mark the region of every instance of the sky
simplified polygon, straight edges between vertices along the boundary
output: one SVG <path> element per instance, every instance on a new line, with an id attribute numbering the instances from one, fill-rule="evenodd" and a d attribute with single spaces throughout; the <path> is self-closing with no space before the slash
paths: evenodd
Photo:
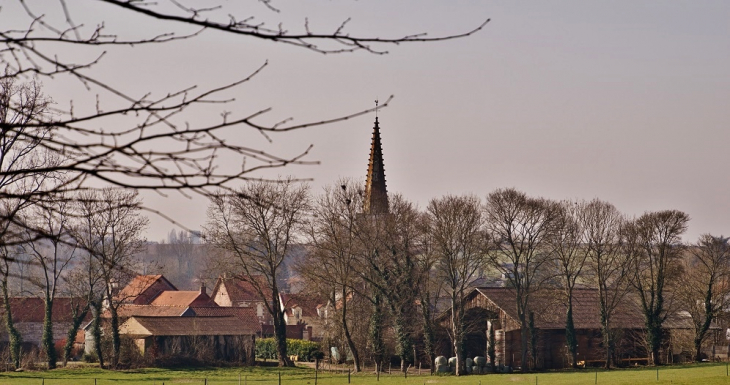
<path id="1" fill-rule="evenodd" d="M 294 123 L 318 121 L 367 109 L 393 95 L 391 103 L 379 112 L 388 191 L 401 194 L 424 208 L 430 199 L 447 194 L 474 194 L 483 197 L 498 188 L 513 187 L 532 195 L 555 199 L 603 199 L 631 217 L 650 211 L 673 209 L 685 211 L 692 219 L 683 240 L 693 242 L 702 233 L 730 235 L 730 179 L 726 170 L 730 135 L 730 1 L 628 1 L 590 2 L 378 0 L 365 1 L 273 0 L 280 12 L 269 11 L 260 1 L 221 2 L 228 12 L 300 32 L 307 18 L 310 30 L 330 33 L 350 17 L 345 31 L 358 36 L 396 37 L 426 32 L 430 37 L 462 33 L 492 20 L 473 36 L 442 42 L 376 46 L 389 52 L 383 55 L 363 52 L 324 55 L 288 45 L 207 31 L 192 40 L 165 45 L 111 49 L 94 70 L 134 94 L 159 94 L 193 85 L 211 88 L 246 76 L 266 62 L 265 70 L 230 96 L 236 100 L 228 105 L 210 105 L 188 117 L 194 122 L 218 119 L 223 110 L 240 117 L 271 106 L 272 111 L 260 119 L 268 124 L 292 117 Z M 314 145 L 307 158 L 318 165 L 296 166 L 251 176 L 270 178 L 285 174 L 309 180 L 315 194 L 341 177 L 365 178 L 374 113 L 334 124 L 272 135 L 270 143 L 257 133 L 242 129 L 229 133 L 230 139 L 283 156 L 293 156 Z M 178 28 L 171 24 L 151 23 L 126 11 L 94 1 L 74 1 L 68 5 L 77 22 L 103 20 L 108 29 L 120 35 L 139 36 Z M 200 229 L 206 221 L 206 200 L 173 193 L 166 196 L 145 192 L 145 204 L 166 214 L 191 229 Z M 90 98 L 83 86 L 60 81 L 46 82 L 44 90 L 59 103 Z M 175 226 L 151 214 L 147 239 L 159 241 Z M 22 11 L 11 3 L 0 10 L 0 24 L 21 19 Z M 55 7 L 45 13 L 51 17 L 62 15 Z M 238 165 L 241 159 L 222 159 Z M 30 2 L 43 9 L 43 1 Z"/>

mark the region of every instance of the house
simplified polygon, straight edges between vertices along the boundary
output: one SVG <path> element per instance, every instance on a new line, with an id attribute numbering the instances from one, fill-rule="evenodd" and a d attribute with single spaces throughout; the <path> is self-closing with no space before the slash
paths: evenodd
<path id="1" fill-rule="evenodd" d="M 248 330 L 252 330 L 258 335 L 262 335 L 262 325 L 259 321 L 255 309 L 248 307 L 218 307 L 202 306 L 204 307 L 191 306 L 186 309 L 181 316 L 186 317 L 234 317 Z"/>
<path id="2" fill-rule="evenodd" d="M 167 291 L 177 291 L 177 288 L 162 275 L 138 275 L 117 294 L 117 298 L 119 302 L 135 304 L 136 305 L 145 305 L 150 304 L 160 293 Z"/>
<path id="3" fill-rule="evenodd" d="M 117 315 L 121 323 L 132 317 L 179 317 L 192 314 L 189 310 L 190 307 L 215 307 L 219 306 L 208 296 L 204 283 L 198 291 L 179 291 L 163 275 L 141 275 L 136 277 L 120 291 L 118 297 L 122 302 L 117 309 Z M 86 353 L 92 353 L 94 349 L 92 330 L 92 322 L 88 322 L 84 327 L 85 339 L 85 345 L 84 349 Z M 111 312 L 107 308 L 101 315 L 105 324 L 111 317 Z"/>
<path id="4" fill-rule="evenodd" d="M 480 287 L 473 290 L 465 299 L 467 325 L 471 327 L 466 339 L 466 350 L 467 356 L 485 355 L 487 344 L 486 336 L 489 327 L 493 327 L 495 332 L 495 364 L 513 367 L 522 367 L 521 356 L 521 339 L 519 319 L 517 315 L 515 293 L 511 288 Z M 545 289 L 531 294 L 531 304 L 537 335 L 537 356 L 534 363 L 537 367 L 546 369 L 566 367 L 570 365 L 566 343 L 565 330 L 565 316 L 567 309 L 557 289 Z M 602 345 L 598 290 L 577 288 L 574 292 L 573 307 L 573 317 L 577 336 L 578 360 L 585 362 L 599 362 L 605 359 Z M 642 334 L 643 318 L 637 305 L 633 301 L 625 300 L 614 314 L 612 323 L 615 328 L 624 331 L 616 344 L 616 355 L 624 360 L 639 359 L 646 363 L 646 350 L 638 340 Z"/>
<path id="5" fill-rule="evenodd" d="M 207 293 L 205 285 L 203 283 L 199 291 L 186 291 L 168 290 L 160 293 L 148 304 L 152 306 L 176 306 L 180 307 L 201 306 L 218 306 Z"/>
<path id="6" fill-rule="evenodd" d="M 162 276 L 138 276 L 119 293 L 125 293 L 125 301 L 118 306 L 117 312 L 120 322 L 120 334 L 133 339 L 142 354 L 151 359 L 195 359 L 206 361 L 211 359 L 228 362 L 245 363 L 253 363 L 255 335 L 262 335 L 262 326 L 256 308 L 251 306 L 221 307 L 207 294 L 206 286 L 202 285 L 199 291 L 179 291 Z M 86 335 L 86 352 L 91 353 L 93 349 L 92 325 L 90 321 L 84 328 Z M 108 322 L 110 313 L 108 308 L 102 315 L 103 321 Z"/>
<path id="7" fill-rule="evenodd" d="M 256 309 L 256 315 L 262 324 L 273 324 L 273 320 L 266 308 L 266 304 L 272 296 L 264 277 L 261 276 L 256 278 L 264 289 L 263 297 L 256 289 L 248 277 L 237 277 L 233 278 L 227 277 L 219 277 L 211 294 L 211 297 L 218 306 L 225 307 L 250 307 Z"/>
<path id="8" fill-rule="evenodd" d="M 286 325 L 294 325 L 303 324 L 307 326 L 303 335 L 303 339 L 314 340 L 321 340 L 324 335 L 323 321 L 324 315 L 320 315 L 325 307 L 326 301 L 323 301 L 317 296 L 302 294 L 296 294 L 280 293 L 280 305 L 284 312 L 284 317 Z"/>
<path id="9" fill-rule="evenodd" d="M 486 336 L 490 327 L 494 328 L 496 357 L 495 364 L 521 368 L 521 336 L 514 289 L 500 287 L 479 287 L 469 293 L 465 299 L 467 325 L 468 329 L 465 346 L 467 356 L 485 355 L 487 344 Z M 546 369 L 563 368 L 569 366 L 565 332 L 565 318 L 567 308 L 559 289 L 542 289 L 531 294 L 530 304 L 537 332 L 537 356 L 531 358 L 537 367 Z M 605 359 L 601 330 L 598 289 L 575 288 L 573 302 L 573 316 L 577 339 L 578 361 L 587 364 L 601 364 Z M 644 318 L 637 300 L 628 295 L 619 305 L 613 315 L 611 323 L 616 332 L 615 360 L 619 364 L 647 364 L 648 356 L 644 342 Z M 673 340 L 681 333 L 692 329 L 691 321 L 680 312 L 669 315 L 664 326 L 668 333 L 662 352 L 662 362 L 676 362 L 677 352 Z M 713 324 L 713 334 L 721 329 Z"/>
<path id="10" fill-rule="evenodd" d="M 40 348 L 42 341 L 45 303 L 43 299 L 36 297 L 16 297 L 10 299 L 10 307 L 15 326 L 21 334 L 23 341 L 24 352 Z M 59 297 L 53 301 L 52 315 L 54 343 L 58 345 L 65 343 L 68 332 L 73 323 L 73 307 L 82 308 L 85 304 L 84 299 Z M 0 345 L 6 345 L 9 340 L 5 327 L 0 330 Z M 0 299 L 0 315 L 5 318 L 5 309 L 4 302 Z M 84 323 L 92 318 L 90 311 L 85 317 Z"/>
<path id="11" fill-rule="evenodd" d="M 134 316 L 125 321 L 120 327 L 120 334 L 134 340 L 137 347 L 142 354 L 148 358 L 155 359 L 173 356 L 181 356 L 208 361 L 212 359 L 221 361 L 253 364 L 255 357 L 255 331 L 236 317 L 232 316 L 220 317 L 152 317 Z"/>

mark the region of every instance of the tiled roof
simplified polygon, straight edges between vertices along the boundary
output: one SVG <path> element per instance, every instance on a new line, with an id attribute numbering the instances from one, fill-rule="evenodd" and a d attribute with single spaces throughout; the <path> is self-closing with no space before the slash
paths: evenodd
<path id="1" fill-rule="evenodd" d="M 123 334 L 142 337 L 149 336 L 188 336 L 197 335 L 201 336 L 220 335 L 252 335 L 256 332 L 242 324 L 238 318 L 234 317 L 133 317 L 121 324 L 120 331 Z"/>
<path id="2" fill-rule="evenodd" d="M 248 329 L 256 331 L 257 333 L 261 331 L 261 323 L 258 318 L 256 313 L 256 309 L 247 307 L 190 307 L 184 315 L 186 316 L 209 317 L 236 317 Z"/>
<path id="3" fill-rule="evenodd" d="M 538 292 L 531 294 L 530 306 L 535 314 L 536 327 L 542 329 L 564 329 L 567 306 L 562 295 L 562 291 L 555 289 L 543 289 Z M 576 329 L 600 329 L 599 296 L 598 290 L 591 289 L 575 288 L 573 302 L 573 316 Z M 616 328 L 642 328 L 644 324 L 642 313 L 637 303 L 627 296 L 621 303 L 614 313 L 612 323 Z M 477 288 L 476 290 L 505 312 L 510 318 L 517 320 L 516 302 L 514 290 L 507 288 L 490 288 Z"/>
<path id="4" fill-rule="evenodd" d="M 207 294 L 201 293 L 198 291 L 165 291 L 161 293 L 152 301 L 151 305 L 156 306 L 215 306 L 215 304 Z"/>
<path id="5" fill-rule="evenodd" d="M 152 286 L 156 281 L 163 280 L 164 284 L 171 290 L 177 290 L 174 285 L 161 275 L 138 275 L 117 294 L 117 298 L 118 298 L 126 302 L 132 302 L 139 296 Z"/>
<path id="6" fill-rule="evenodd" d="M 10 299 L 10 304 L 13 320 L 15 323 L 28 322 L 36 322 L 41 323 L 44 319 L 44 311 L 45 307 L 43 299 L 36 297 L 16 297 Z M 57 297 L 53 303 L 53 309 L 52 321 L 62 323 L 72 322 L 72 304 L 84 304 L 84 299 L 74 299 L 63 297 Z M 0 300 L 0 314 L 4 316 L 5 312 L 4 301 Z M 84 321 L 90 320 L 92 316 L 89 311 Z"/>
<path id="7" fill-rule="evenodd" d="M 694 330 L 694 325 L 693 321 L 689 312 L 684 311 L 680 311 L 673 314 L 669 315 L 663 323 L 663 327 L 670 329 L 685 329 Z M 712 321 L 710 328 L 712 330 L 718 330 L 722 328 L 716 323 L 716 321 Z"/>
<path id="8" fill-rule="evenodd" d="M 302 317 L 318 317 L 317 308 L 326 302 L 315 296 L 303 294 L 281 294 L 282 302 L 285 308 L 287 315 L 292 316 L 292 309 L 295 307 L 299 307 L 302 311 Z"/>
<path id="9" fill-rule="evenodd" d="M 188 308 L 184 306 L 165 306 L 143 305 L 124 304 L 118 308 L 117 313 L 120 318 L 127 318 L 137 316 L 161 317 L 168 316 L 181 316 L 185 311 Z M 105 316 L 108 316 L 108 312 L 105 312 Z"/>
<path id="10" fill-rule="evenodd" d="M 224 285 L 231 301 L 235 307 L 235 303 L 245 301 L 269 301 L 272 295 L 271 291 L 268 287 L 265 277 L 259 276 L 255 278 L 263 289 L 265 298 L 261 298 L 261 296 L 248 277 L 224 278 L 223 277 L 219 278 L 214 289 L 215 294 L 219 289 L 220 285 Z"/>

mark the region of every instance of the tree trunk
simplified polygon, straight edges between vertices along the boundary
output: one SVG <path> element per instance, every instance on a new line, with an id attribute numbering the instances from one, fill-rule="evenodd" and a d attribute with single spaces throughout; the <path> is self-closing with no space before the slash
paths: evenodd
<path id="1" fill-rule="evenodd" d="M 342 294 L 342 315 L 341 319 L 342 321 L 343 329 L 348 347 L 353 356 L 354 372 L 360 372 L 360 362 L 359 353 L 350 333 L 347 320 L 347 292 L 345 287 L 343 285 Z"/>
<path id="2" fill-rule="evenodd" d="M 434 373 L 435 365 L 435 355 L 434 351 L 435 347 L 435 337 L 431 318 L 430 299 L 430 295 L 427 291 L 422 301 L 421 307 L 422 311 L 424 329 L 423 333 L 424 347 L 424 352 L 430 362 L 429 366 L 431 375 Z"/>
<path id="3" fill-rule="evenodd" d="M 527 370 L 528 345 L 529 329 L 526 318 L 525 312 L 521 312 L 517 315 L 520 321 L 521 348 L 521 367 L 523 372 Z M 511 364 L 514 365 L 514 363 Z"/>
<path id="4" fill-rule="evenodd" d="M 53 300 L 48 293 L 44 299 L 44 320 L 43 324 L 42 347 L 46 354 L 48 369 L 55 369 L 57 358 L 54 344 L 52 314 Z"/>
<path id="5" fill-rule="evenodd" d="M 92 327 L 92 333 L 94 344 L 94 349 L 100 364 L 100 368 L 104 369 L 104 361 L 102 345 L 101 318 L 101 301 L 100 301 L 93 305 L 95 309 L 94 313 L 94 317 Z"/>
<path id="6" fill-rule="evenodd" d="M 529 321 L 530 343 L 532 362 L 531 369 L 536 369 L 538 366 L 538 339 L 537 330 L 535 326 L 534 317 L 534 312 L 531 311 L 529 314 Z"/>
<path id="7" fill-rule="evenodd" d="M 577 368 L 577 339 L 574 324 L 572 308 L 572 296 L 569 296 L 568 303 L 568 307 L 566 317 L 566 341 L 567 345 L 571 358 L 571 365 L 573 369 Z"/>
<path id="8" fill-rule="evenodd" d="M 496 368 L 496 338 L 494 324 L 496 320 L 492 319 L 490 323 L 491 324 L 488 330 L 488 342 L 487 355 L 489 359 L 490 364 L 493 369 Z"/>
<path id="9" fill-rule="evenodd" d="M 110 321 L 110 325 L 112 341 L 112 347 L 111 366 L 116 369 L 119 363 L 120 355 L 120 351 L 121 343 L 119 331 L 119 320 L 116 306 L 110 305 L 109 309 L 111 317 Z"/>
<path id="10" fill-rule="evenodd" d="M 377 293 L 374 297 L 373 310 L 370 321 L 369 330 L 369 342 L 373 356 L 373 360 L 376 365 L 376 371 L 382 371 L 383 363 L 385 352 L 384 342 L 382 337 L 383 323 L 383 318 L 380 297 Z"/>
<path id="11" fill-rule="evenodd" d="M 79 313 L 78 309 L 75 305 L 72 309 L 72 324 L 68 331 L 67 336 L 66 342 L 64 346 L 63 355 L 63 366 L 66 366 L 71 354 L 76 336 L 83 320 L 88 313 L 89 309 L 89 304 L 87 303 L 84 307 L 82 311 Z"/>
<path id="12" fill-rule="evenodd" d="M 5 322 L 9 340 L 9 347 L 11 355 L 11 358 L 16 369 L 20 369 L 20 361 L 22 342 L 22 336 L 15 326 L 13 321 L 7 284 L 7 274 L 3 278 L 2 287 L 5 310 Z"/>
<path id="13" fill-rule="evenodd" d="M 705 294 L 705 302 L 704 317 L 703 321 L 696 330 L 696 334 L 694 339 L 695 357 L 695 362 L 702 362 L 701 353 L 702 342 L 704 341 L 706 334 L 710 327 L 712 321 L 714 317 L 713 303 L 712 299 L 713 295 L 712 289 L 713 288 L 709 287 Z"/>
<path id="14" fill-rule="evenodd" d="M 662 334 L 661 324 L 657 318 L 653 316 L 647 321 L 647 340 L 649 345 L 651 362 L 654 365 L 660 365 L 660 357 L 659 353 L 661 345 Z"/>
<path id="15" fill-rule="evenodd" d="M 396 338 L 396 351 L 401 360 L 401 371 L 405 372 L 408 367 L 409 357 L 412 352 L 412 342 L 410 334 L 408 331 L 409 327 L 405 312 L 403 309 L 392 309 L 394 314 L 393 314 L 395 318 L 393 327 Z"/>
<path id="16" fill-rule="evenodd" d="M 465 368 L 463 342 L 463 329 L 461 321 L 463 320 L 462 314 L 463 310 L 460 304 L 453 295 L 451 299 L 452 308 L 451 317 L 453 341 L 453 347 L 456 359 L 455 374 L 457 377 L 466 373 Z"/>
<path id="17" fill-rule="evenodd" d="M 287 349 L 286 326 L 283 310 L 280 305 L 278 300 L 279 294 L 276 286 L 276 282 L 274 282 L 272 293 L 272 306 L 274 322 L 274 335 L 276 343 L 277 353 L 279 365 L 281 367 L 292 367 L 294 366 L 293 362 L 289 359 Z"/>
<path id="18" fill-rule="evenodd" d="M 603 340 L 604 345 L 606 353 L 605 368 L 609 369 L 612 367 L 613 361 L 614 343 L 613 336 L 610 329 L 610 320 L 605 309 L 603 307 L 601 310 L 601 329 Z"/>

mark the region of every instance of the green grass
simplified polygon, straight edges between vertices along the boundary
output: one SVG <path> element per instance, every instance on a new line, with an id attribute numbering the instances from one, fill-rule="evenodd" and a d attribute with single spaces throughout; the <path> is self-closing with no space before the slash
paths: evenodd
<path id="1" fill-rule="evenodd" d="M 492 374 L 457 377 L 451 376 L 410 376 L 406 379 L 399 375 L 381 374 L 379 383 L 372 373 L 353 375 L 351 379 L 351 385 L 462 385 L 530 385 L 534 384 L 543 385 L 591 385 L 597 383 L 602 385 L 657 384 L 730 384 L 730 377 L 726 376 L 726 364 L 702 364 L 685 366 L 663 367 L 658 369 L 659 381 L 656 368 L 636 368 L 607 371 L 586 369 L 572 372 L 557 372 L 530 374 Z M 314 385 L 314 371 L 306 368 L 284 368 L 286 369 L 256 367 L 250 368 L 219 368 L 145 369 L 125 371 L 108 371 L 88 368 L 61 369 L 50 371 L 0 373 L 0 384 L 37 385 L 93 385 L 95 380 L 97 385 L 159 385 L 163 384 L 182 385 L 203 385 L 207 379 L 208 385 L 237 385 L 241 374 L 241 385 L 278 385 L 278 376 L 281 371 L 281 385 Z M 347 374 L 320 373 L 318 377 L 317 385 L 347 385 Z"/>

